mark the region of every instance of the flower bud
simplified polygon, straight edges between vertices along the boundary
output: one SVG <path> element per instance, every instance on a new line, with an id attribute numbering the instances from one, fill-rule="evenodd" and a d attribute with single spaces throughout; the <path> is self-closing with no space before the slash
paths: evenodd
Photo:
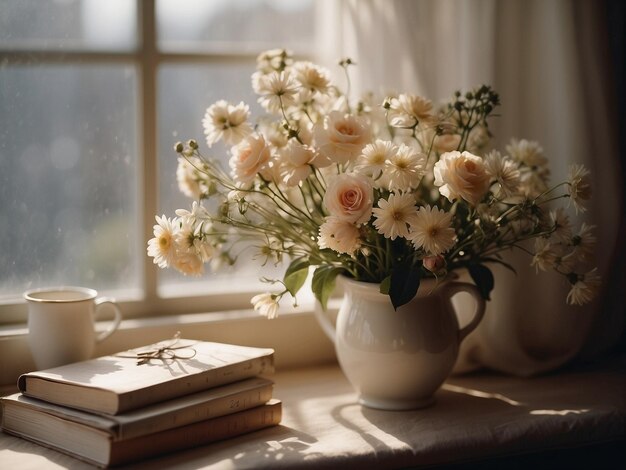
<path id="1" fill-rule="evenodd" d="M 194 140 L 192 139 L 187 142 L 187 145 L 191 148 L 195 150 L 198 149 L 198 143 Z"/>
<path id="2" fill-rule="evenodd" d="M 423 266 L 428 270 L 435 274 L 440 273 L 445 270 L 446 264 L 445 258 L 440 255 L 434 255 L 432 256 L 428 256 L 423 259 Z"/>
<path id="3" fill-rule="evenodd" d="M 174 146 L 174 148 L 177 153 L 182 153 L 184 149 L 184 146 L 182 142 L 177 142 Z"/>

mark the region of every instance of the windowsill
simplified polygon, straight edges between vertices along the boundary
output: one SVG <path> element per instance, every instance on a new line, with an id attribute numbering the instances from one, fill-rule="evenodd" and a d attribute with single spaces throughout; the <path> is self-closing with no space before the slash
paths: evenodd
<path id="1" fill-rule="evenodd" d="M 275 349 L 275 363 L 278 370 L 322 364 L 335 361 L 334 347 L 321 330 L 313 313 L 313 305 L 304 304 L 296 308 L 285 305 L 276 319 L 268 320 L 252 310 L 243 310 L 213 313 L 203 313 L 176 315 L 167 315 L 155 317 L 123 320 L 118 330 L 103 342 L 96 345 L 94 357 L 113 353 L 171 338 L 178 331 L 185 338 L 271 348 Z M 28 331 L 26 325 L 0 326 L 0 386 L 15 384 L 19 375 L 35 369 L 28 345 Z M 104 329 L 106 322 L 97 324 L 97 329 Z"/>
<path id="2" fill-rule="evenodd" d="M 281 425 L 232 439 L 147 461 L 139 468 L 183 468 L 206 469 L 266 467 L 277 468 L 388 468 L 452 465 L 456 468 L 470 468 L 478 463 L 489 463 L 488 468 L 500 468 L 512 463 L 542 468 L 616 465 L 615 458 L 623 458 L 622 449 L 625 442 L 626 406 L 626 378 L 623 374 L 626 358 L 619 357 L 600 367 L 587 367 L 529 379 L 485 373 L 451 378 L 437 394 L 435 405 L 421 410 L 402 412 L 386 412 L 364 408 L 356 404 L 356 395 L 337 366 L 327 366 L 284 371 L 276 374 L 274 396 L 282 400 L 284 412 Z M 17 438 L 0 433 L 0 459 L 7 468 L 92 468 L 75 459 Z"/>

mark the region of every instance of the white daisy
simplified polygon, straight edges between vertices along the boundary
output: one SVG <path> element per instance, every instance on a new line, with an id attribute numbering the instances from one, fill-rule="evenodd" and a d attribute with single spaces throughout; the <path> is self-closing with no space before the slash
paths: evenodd
<path id="1" fill-rule="evenodd" d="M 542 167 L 547 166 L 548 162 L 547 158 L 543 155 L 543 149 L 537 142 L 524 139 L 518 140 L 512 139 L 509 145 L 505 146 L 509 155 L 516 161 L 528 167 Z"/>
<path id="2" fill-rule="evenodd" d="M 455 232 L 452 226 L 452 214 L 439 209 L 435 206 L 431 207 L 427 205 L 419 208 L 417 212 L 410 222 L 410 232 L 408 237 L 416 248 L 422 248 L 428 253 L 434 255 L 440 254 L 445 252 L 454 246 L 455 242 Z"/>
<path id="3" fill-rule="evenodd" d="M 535 197 L 548 189 L 548 185 L 550 177 L 550 172 L 547 158 L 544 156 L 542 147 L 536 142 L 523 139 L 518 141 L 513 139 L 506 149 L 509 154 L 520 166 L 520 191 L 528 197 Z"/>
<path id="4" fill-rule="evenodd" d="M 379 233 L 394 241 L 398 236 L 405 238 L 409 237 L 408 225 L 417 212 L 415 205 L 415 200 L 411 193 L 404 193 L 396 194 L 392 193 L 387 200 L 381 198 L 378 202 L 378 208 L 374 208 L 373 212 L 375 219 L 373 223 Z"/>
<path id="5" fill-rule="evenodd" d="M 400 190 L 405 191 L 418 186 L 425 172 L 426 166 L 426 155 L 402 143 L 396 152 L 391 157 L 388 161 L 380 184 L 384 184 L 386 188 L 392 191 Z"/>
<path id="6" fill-rule="evenodd" d="M 148 243 L 147 253 L 154 258 L 154 264 L 157 264 L 162 269 L 174 264 L 177 256 L 177 251 L 176 240 L 178 229 L 178 221 L 170 219 L 163 215 L 162 217 L 156 216 L 155 218 L 157 223 L 153 228 L 154 238 L 150 239 Z"/>
<path id="7" fill-rule="evenodd" d="M 258 55 L 256 60 L 257 64 L 257 68 L 261 73 L 266 74 L 283 69 L 293 63 L 293 54 L 291 50 L 277 48 L 264 51 Z"/>
<path id="8" fill-rule="evenodd" d="M 207 145 L 210 147 L 222 138 L 227 145 L 235 145 L 252 132 L 252 128 L 247 121 L 250 113 L 248 105 L 240 102 L 236 107 L 224 100 L 220 100 L 212 105 L 207 109 L 202 123 L 206 137 Z"/>
<path id="9" fill-rule="evenodd" d="M 270 319 L 276 318 L 278 313 L 279 305 L 276 294 L 272 294 L 268 292 L 260 294 L 253 296 L 251 302 L 255 311 L 257 311 L 262 315 Z"/>
<path id="10" fill-rule="evenodd" d="M 520 183 L 520 172 L 517 165 L 513 160 L 506 156 L 502 156 L 499 151 L 492 151 L 485 156 L 484 162 L 487 172 L 495 179 L 498 184 L 500 193 L 505 197 L 509 197 L 516 194 Z"/>
<path id="11" fill-rule="evenodd" d="M 360 238 L 360 233 L 357 227 L 352 223 L 342 220 L 335 216 L 329 216 L 319 229 L 318 246 L 323 249 L 328 248 L 340 253 L 352 254 L 359 248 L 361 243 Z"/>
<path id="12" fill-rule="evenodd" d="M 544 238 L 537 238 L 535 241 L 535 253 L 531 262 L 531 266 L 535 266 L 537 273 L 539 270 L 546 271 L 552 268 L 555 264 L 556 259 L 558 258 L 558 254 L 555 250 L 555 246 L 550 243 L 548 239 Z"/>
<path id="13" fill-rule="evenodd" d="M 557 240 L 565 243 L 570 241 L 572 236 L 572 228 L 570 223 L 569 218 L 565 212 L 564 208 L 560 207 L 555 211 L 550 211 L 551 226 L 554 230 L 552 237 Z"/>
<path id="14" fill-rule="evenodd" d="M 577 259 L 576 254 L 572 252 L 561 256 L 557 256 L 554 262 L 554 267 L 557 271 L 565 273 L 569 273 L 573 271 L 577 263 Z"/>
<path id="15" fill-rule="evenodd" d="M 197 201 L 193 201 L 191 211 L 184 209 L 177 209 L 174 213 L 183 220 L 189 220 L 193 225 L 198 221 L 210 221 L 210 216 L 208 212 L 205 207 L 198 203 Z"/>
<path id="16" fill-rule="evenodd" d="M 314 93 L 326 94 L 329 90 L 330 84 L 329 72 L 325 69 L 317 65 L 307 61 L 303 61 L 294 63 L 295 78 L 303 88 Z"/>
<path id="17" fill-rule="evenodd" d="M 601 279 L 597 272 L 597 268 L 594 269 L 584 274 L 576 274 L 574 273 L 570 274 L 572 286 L 567 296 L 567 302 L 572 305 L 582 305 L 591 301 L 598 294 Z"/>
<path id="18" fill-rule="evenodd" d="M 425 98 L 419 96 L 407 94 L 402 94 L 395 98 L 391 99 L 389 112 L 390 124 L 395 127 L 408 128 L 418 124 L 428 122 L 432 120 L 432 102 Z"/>
<path id="19" fill-rule="evenodd" d="M 583 212 L 587 209 L 583 206 L 583 201 L 590 200 L 592 191 L 591 187 L 590 172 L 582 165 L 577 165 L 575 164 L 570 166 L 568 177 L 569 193 L 570 199 L 574 206 L 576 212 Z"/>
<path id="20" fill-rule="evenodd" d="M 376 142 L 366 145 L 362 151 L 362 155 L 357 160 L 355 166 L 356 171 L 371 177 L 375 179 L 379 177 L 383 171 L 387 162 L 391 160 L 395 155 L 398 149 L 398 147 L 391 142 L 378 139 Z"/>
<path id="21" fill-rule="evenodd" d="M 258 77 L 258 82 L 256 86 L 256 92 L 261 95 L 258 101 L 268 112 L 277 113 L 281 112 L 281 104 L 285 108 L 294 103 L 294 99 L 299 87 L 288 72 L 272 72 L 270 74 Z"/>
<path id="22" fill-rule="evenodd" d="M 582 259 L 590 257 L 593 253 L 597 239 L 591 231 L 596 227 L 582 222 L 581 227 L 577 234 L 571 238 L 571 243 L 574 249 L 575 254 Z"/>

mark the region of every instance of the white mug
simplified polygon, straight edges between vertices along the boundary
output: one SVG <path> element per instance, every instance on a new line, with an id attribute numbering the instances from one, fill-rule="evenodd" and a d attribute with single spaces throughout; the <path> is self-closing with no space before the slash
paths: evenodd
<path id="1" fill-rule="evenodd" d="M 26 291 L 23 296 L 28 302 L 28 325 L 29 333 L 28 340 L 33 358 L 38 369 L 46 369 L 74 362 L 90 359 L 96 344 L 111 335 L 118 327 L 122 317 L 119 307 L 111 298 L 97 298 L 96 290 L 80 287 L 53 287 Z M 106 304 L 111 307 L 115 316 L 108 328 L 99 334 L 95 333 L 95 319 Z"/>

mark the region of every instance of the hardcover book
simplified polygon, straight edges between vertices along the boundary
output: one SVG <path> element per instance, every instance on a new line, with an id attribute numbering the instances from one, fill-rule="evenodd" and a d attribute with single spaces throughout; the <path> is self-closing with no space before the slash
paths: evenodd
<path id="1" fill-rule="evenodd" d="M 4 406 L 2 428 L 6 432 L 54 449 L 101 467 L 124 464 L 176 451 L 190 448 L 233 437 L 279 424 L 282 413 L 282 405 L 279 400 L 271 399 L 266 404 L 214 418 L 128 439 L 116 440 L 114 434 L 91 421 L 89 425 L 80 422 L 69 416 L 64 417 L 59 414 L 51 414 L 31 403 L 32 406 Z"/>
<path id="2" fill-rule="evenodd" d="M 241 346 L 210 342 L 178 339 L 174 342 L 163 342 L 148 346 L 90 360 L 25 374 L 18 379 L 18 388 L 25 395 L 61 405 L 92 412 L 114 415 L 164 401 L 244 379 L 274 372 L 273 349 Z"/>
<path id="3" fill-rule="evenodd" d="M 43 420 L 48 415 L 88 426 L 109 433 L 114 441 L 137 437 L 240 411 L 265 404 L 272 398 L 273 382 L 263 378 L 252 378 L 173 399 L 116 415 L 95 414 L 46 402 L 20 394 L 16 394 L 0 399 L 0 403 L 4 415 L 19 416 L 39 416 Z"/>

